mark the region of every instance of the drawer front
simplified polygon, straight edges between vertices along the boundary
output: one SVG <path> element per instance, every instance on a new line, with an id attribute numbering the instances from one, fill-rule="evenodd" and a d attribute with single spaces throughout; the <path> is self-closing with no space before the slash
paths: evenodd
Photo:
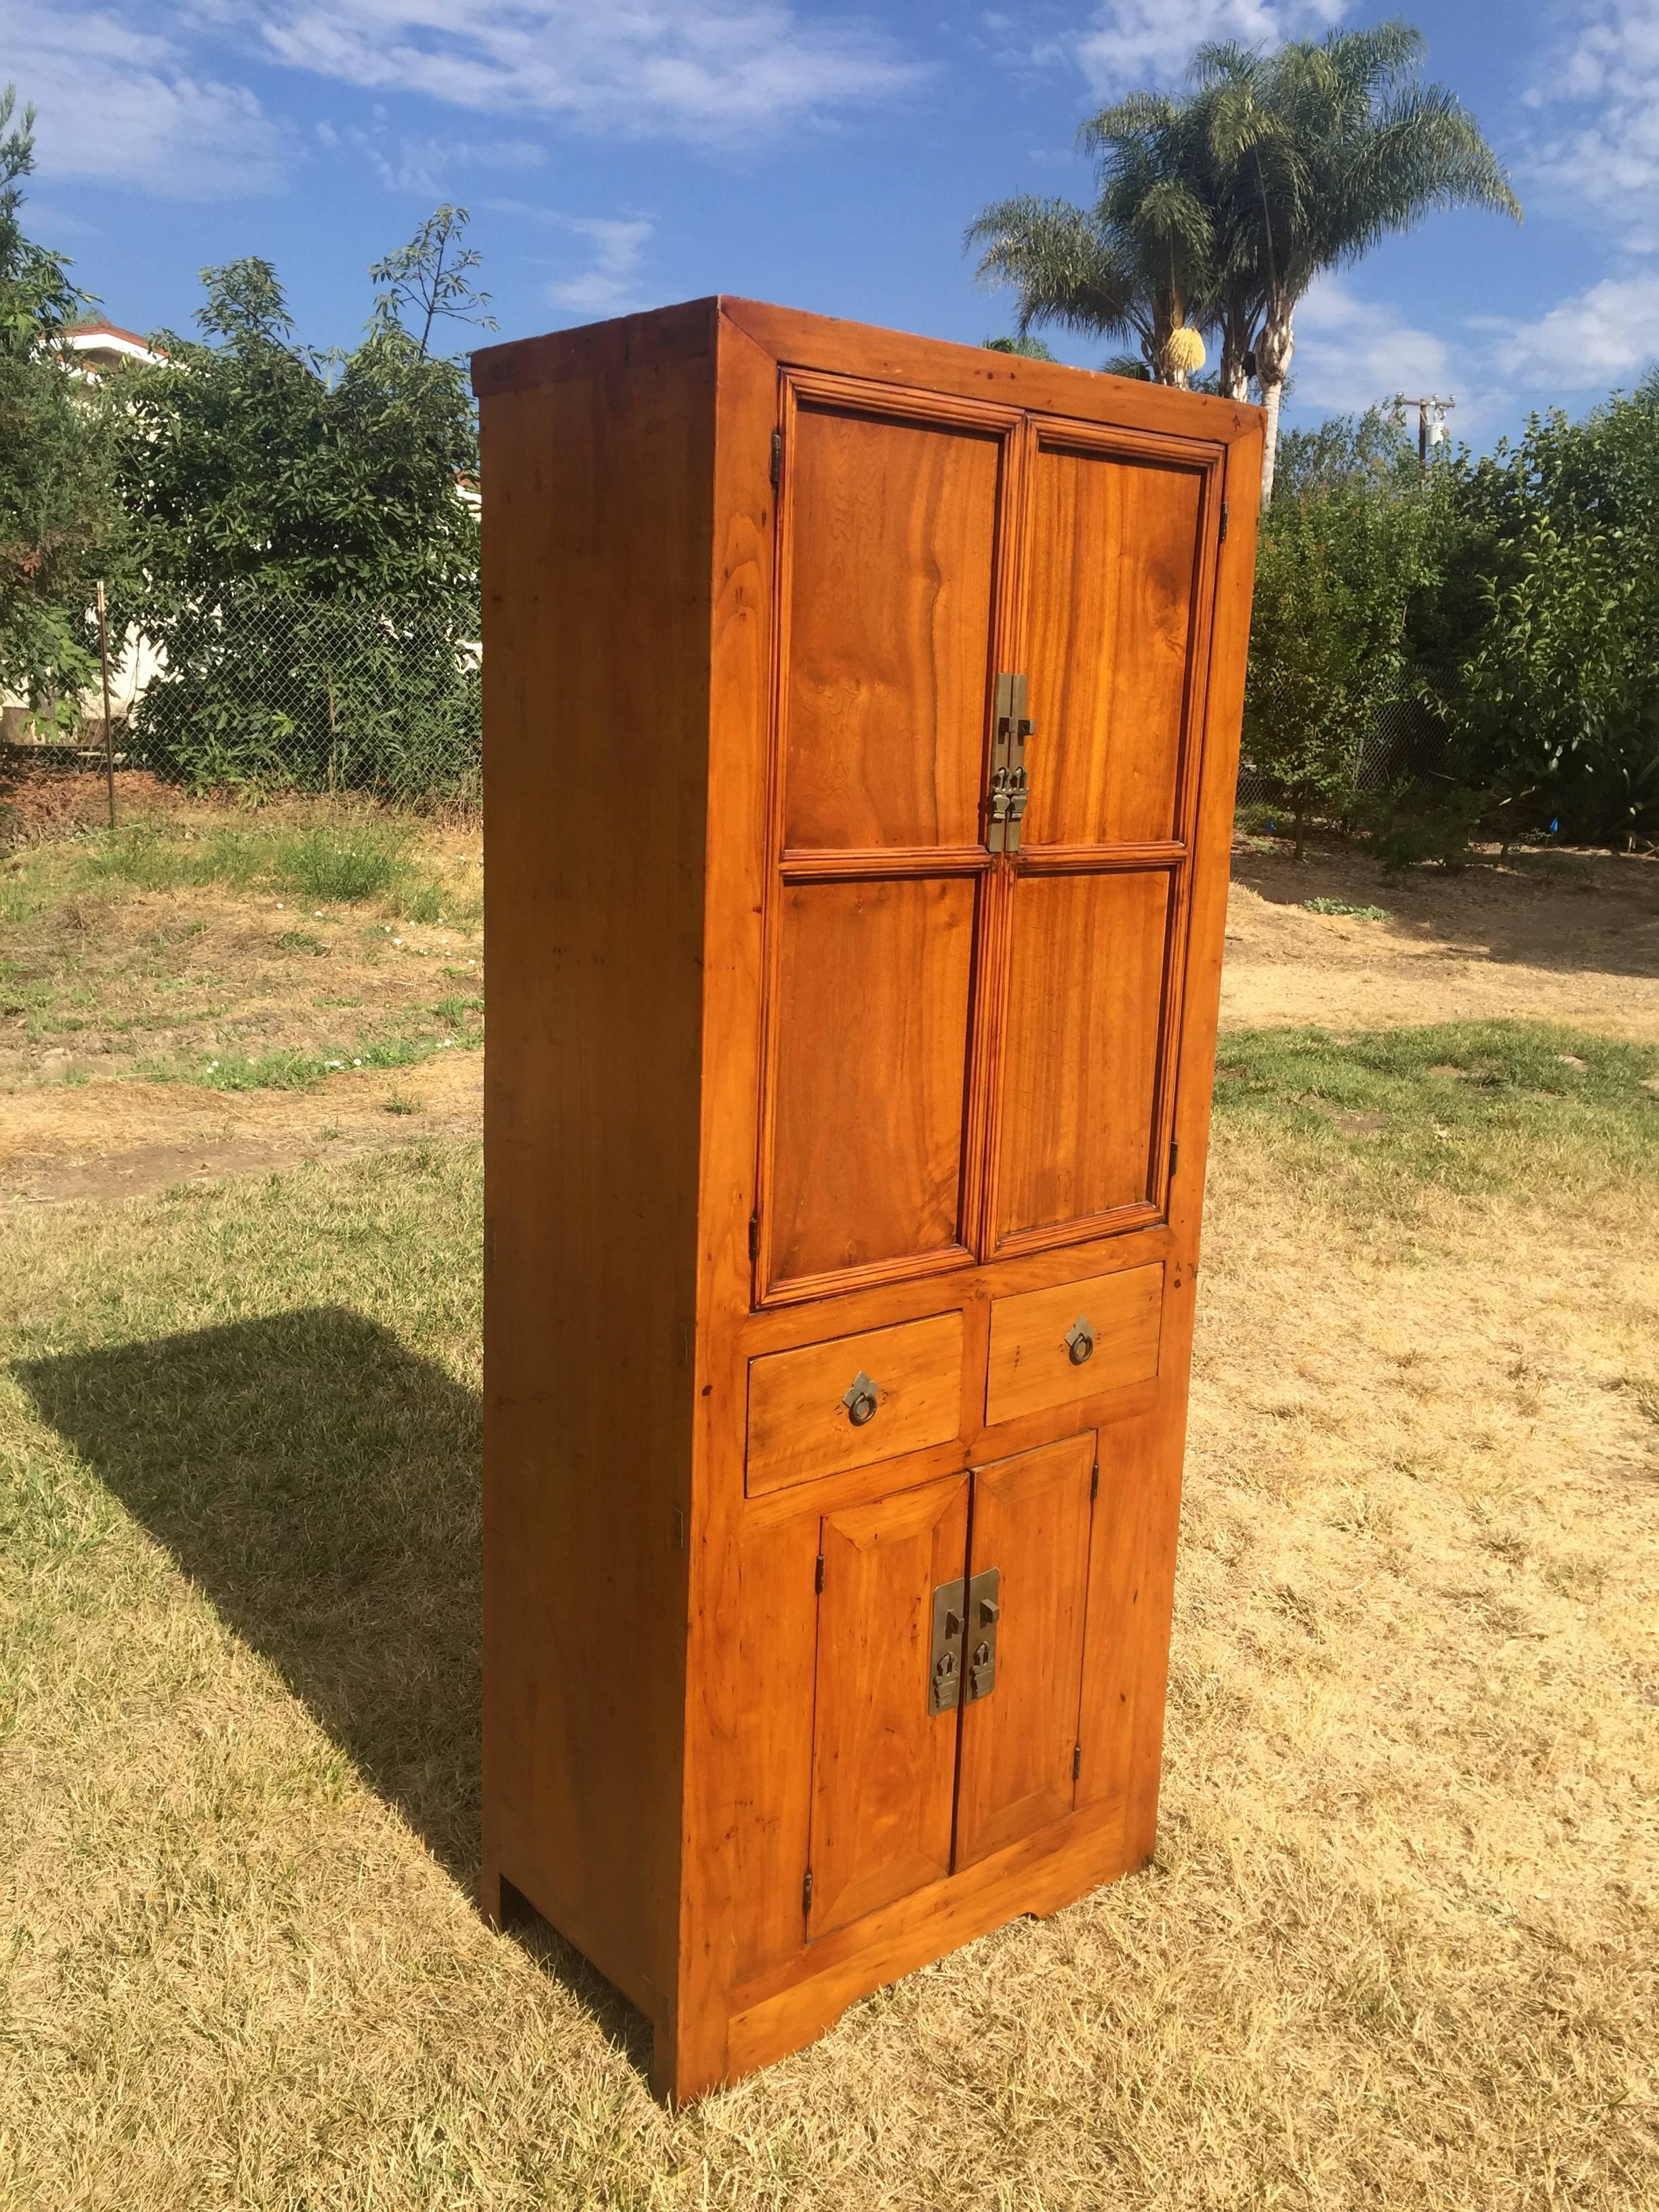
<path id="1" fill-rule="evenodd" d="M 963 1318 L 957 1312 L 755 1358 L 749 1365 L 746 1491 L 753 1496 L 949 1441 L 960 1434 Z"/>
<path id="2" fill-rule="evenodd" d="M 1158 1372 L 1164 1277 L 1162 1262 L 994 1300 L 992 1307 L 986 1410 L 988 1425 L 1095 1396 L 1122 1386 L 1152 1379 Z"/>

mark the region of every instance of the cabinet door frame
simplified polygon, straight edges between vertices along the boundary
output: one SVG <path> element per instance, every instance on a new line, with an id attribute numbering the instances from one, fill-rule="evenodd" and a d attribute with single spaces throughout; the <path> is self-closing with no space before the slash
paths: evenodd
<path id="1" fill-rule="evenodd" d="M 988 1064 L 988 1010 L 981 980 L 986 956 L 987 887 L 994 863 L 981 834 L 972 845 L 792 851 L 785 844 L 788 733 L 787 694 L 790 665 L 795 516 L 793 457 L 801 405 L 993 437 L 998 441 L 985 694 L 980 710 L 978 788 L 982 794 L 988 770 L 995 678 L 1018 632 L 1017 594 L 1024 568 L 1020 535 L 1026 509 L 1020 479 L 1027 449 L 1025 410 L 826 372 L 783 367 L 778 379 L 781 465 L 775 511 L 767 763 L 762 1016 L 750 1297 L 755 1310 L 798 1303 L 897 1280 L 908 1281 L 977 1265 L 988 1147 L 984 1070 Z M 782 912 L 787 891 L 800 884 L 896 881 L 919 878 L 974 878 L 956 1242 L 942 1249 L 779 1280 L 771 1179 L 777 1131 L 781 1054 L 780 982 L 783 960 Z"/>
<path id="2" fill-rule="evenodd" d="M 1169 1217 L 1170 1171 L 1192 909 L 1192 878 L 1207 726 L 1222 512 L 1228 447 L 1218 442 L 1125 429 L 1032 410 L 1028 413 L 1022 436 L 1019 611 L 1013 667 L 1024 667 L 1030 640 L 1028 550 L 1035 531 L 1038 456 L 1043 448 L 1130 463 L 1159 463 L 1192 471 L 1200 478 L 1192 588 L 1193 620 L 1170 839 L 1144 842 L 1024 845 L 1017 856 L 1001 858 L 987 888 L 987 939 L 998 946 L 998 967 L 989 980 L 996 1065 L 985 1072 L 986 1157 L 980 1182 L 981 1211 L 975 1229 L 976 1249 L 986 1262 L 1162 1224 Z M 1153 1079 L 1146 1201 L 1000 1235 L 998 1204 L 1002 1156 L 1001 1092 L 1018 887 L 1023 878 L 1167 871 L 1170 896 Z M 1045 702 L 1034 696 L 1031 775 L 1039 778 Z"/>
<path id="3" fill-rule="evenodd" d="M 1158 1225 L 1168 1220 L 1200 789 L 1208 721 L 1223 503 L 1229 447 L 1224 441 L 1139 430 L 841 374 L 782 367 L 778 378 L 781 470 L 775 514 L 767 757 L 766 854 L 750 1306 L 756 1311 L 937 1274 Z M 1029 600 L 1038 459 L 1043 449 L 1182 468 L 1200 480 L 1192 582 L 1192 624 L 1175 787 L 1173 836 L 1149 842 L 1026 845 L 1018 855 L 992 854 L 982 845 L 792 851 L 784 845 L 794 514 L 791 463 L 801 403 L 889 420 L 957 428 L 1000 439 L 985 702 L 981 713 L 981 791 L 988 781 L 995 674 L 1026 666 L 1030 634 Z M 783 901 L 794 884 L 972 877 L 975 880 L 956 1241 L 934 1249 L 779 1280 L 771 1179 L 778 1120 Z M 1026 878 L 1166 872 L 1169 904 L 1154 1052 L 1146 1200 L 1000 1234 L 997 1210 L 1003 1159 L 1002 1099 L 1018 885 Z M 1034 697 L 1033 776 L 1041 775 L 1043 701 Z"/>

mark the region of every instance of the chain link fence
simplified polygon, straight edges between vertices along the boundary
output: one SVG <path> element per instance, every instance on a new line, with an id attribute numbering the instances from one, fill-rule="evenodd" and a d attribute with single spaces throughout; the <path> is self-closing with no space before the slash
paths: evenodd
<path id="1" fill-rule="evenodd" d="M 1401 781 L 1425 781 L 1435 775 L 1443 763 L 1446 744 L 1444 729 L 1432 711 L 1416 700 L 1401 700 L 1383 707 L 1370 731 L 1354 749 L 1348 795 L 1352 799 L 1384 790 Z M 1285 786 L 1247 757 L 1241 760 L 1237 794 L 1238 805 L 1285 804 Z"/>
<path id="2" fill-rule="evenodd" d="M 481 656 L 475 612 L 460 622 L 423 602 L 317 603 L 250 591 L 126 633 L 112 673 L 111 738 L 118 763 L 191 790 L 362 793 L 396 804 L 477 804 L 481 764 Z M 104 742 L 101 707 L 83 700 L 82 745 L 13 744 L 10 751 L 64 756 Z M 14 711 L 7 735 L 24 740 L 41 725 Z"/>
<path id="3" fill-rule="evenodd" d="M 481 781 L 481 653 L 474 621 L 460 623 L 424 603 L 316 603 L 251 591 L 204 611 L 182 611 L 148 634 L 127 633 L 114 673 L 112 737 L 118 765 L 148 769 L 166 781 L 194 790 L 361 793 L 393 803 L 477 805 Z M 1446 741 L 1437 718 L 1416 701 L 1387 706 L 1354 752 L 1351 793 L 1357 798 L 1405 779 L 1426 780 L 1438 769 Z M 8 752 L 65 762 L 88 756 L 88 738 L 101 751 L 104 731 L 96 710 L 84 723 L 82 745 L 28 742 L 29 723 L 20 709 L 7 709 Z M 1239 805 L 1282 805 L 1284 787 L 1247 757 L 1240 763 Z"/>

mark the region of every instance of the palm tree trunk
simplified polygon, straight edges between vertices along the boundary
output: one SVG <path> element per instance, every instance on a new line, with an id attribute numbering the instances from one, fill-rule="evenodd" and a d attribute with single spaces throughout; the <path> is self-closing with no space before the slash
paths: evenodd
<path id="1" fill-rule="evenodd" d="M 1283 379 L 1263 380 L 1262 401 L 1266 419 L 1266 430 L 1262 464 L 1261 501 L 1264 509 L 1271 503 L 1275 479 L 1278 437 L 1283 390 Z"/>
<path id="2" fill-rule="evenodd" d="M 1279 420 L 1284 388 L 1294 349 L 1293 301 L 1285 300 L 1270 303 L 1256 348 L 1256 366 L 1267 422 L 1262 466 L 1261 504 L 1264 507 L 1270 503 L 1275 478 Z"/>

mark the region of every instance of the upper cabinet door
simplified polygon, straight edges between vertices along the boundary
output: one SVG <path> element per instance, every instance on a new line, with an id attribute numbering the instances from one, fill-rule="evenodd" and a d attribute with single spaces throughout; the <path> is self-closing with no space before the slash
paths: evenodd
<path id="1" fill-rule="evenodd" d="M 1177 794 L 1194 644 L 1203 471 L 1160 457 L 1140 459 L 1117 451 L 1064 446 L 1040 434 L 1032 471 L 1027 670 L 1037 734 L 1029 749 L 1032 792 L 1024 831 L 1027 847 L 1165 842 L 1177 835 Z"/>
<path id="2" fill-rule="evenodd" d="M 1033 731 L 1025 754 L 1030 791 L 1020 852 L 1006 879 L 1009 949 L 1002 971 L 988 1251 L 1034 1249 L 1156 1218 L 1166 1202 L 1173 1071 L 1169 1062 L 1182 983 L 1187 867 L 1203 713 L 1220 457 L 1211 448 L 1038 422 L 1033 426 L 1026 505 L 1024 657 Z"/>
<path id="3" fill-rule="evenodd" d="M 769 1047 L 756 1290 L 762 1298 L 797 1297 L 970 1260 L 977 1192 L 968 1140 L 975 949 L 988 857 L 980 829 L 988 721 L 1003 611 L 1005 508 L 1018 415 L 815 379 L 793 380 L 786 397 L 781 493 L 780 629 L 771 832 L 775 873 L 769 911 Z"/>
<path id="4" fill-rule="evenodd" d="M 977 842 L 1002 438 L 954 422 L 886 416 L 805 402 L 796 409 L 788 441 L 787 641 L 781 702 L 784 850 L 815 852 L 970 846 Z"/>

